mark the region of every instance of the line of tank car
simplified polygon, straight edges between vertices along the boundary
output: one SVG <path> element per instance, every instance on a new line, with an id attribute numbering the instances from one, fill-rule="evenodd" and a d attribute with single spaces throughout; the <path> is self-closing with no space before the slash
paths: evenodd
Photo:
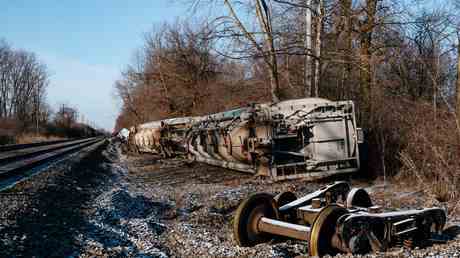
<path id="1" fill-rule="evenodd" d="M 172 118 L 143 124 L 119 131 L 118 137 L 123 139 L 133 151 L 157 154 L 165 158 L 182 156 L 192 160 L 278 180 L 293 179 L 314 180 L 340 174 L 354 173 L 360 169 L 359 144 L 363 142 L 363 133 L 356 123 L 354 102 L 350 101 L 333 101 L 317 98 L 305 98 L 274 103 L 254 104 L 240 108 L 205 116 Z M 340 253 L 366 253 L 372 251 L 382 251 L 396 245 L 421 246 L 437 241 L 445 241 L 445 236 L 441 234 L 447 218 L 444 210 L 438 208 L 380 213 L 379 208 L 373 205 L 365 189 L 352 189 L 348 183 L 337 182 L 298 199 L 291 191 L 274 196 L 266 193 L 256 193 L 241 203 L 236 213 L 234 221 L 234 235 L 237 243 L 242 246 L 252 246 L 280 236 L 308 241 L 310 255 L 317 256 Z"/>

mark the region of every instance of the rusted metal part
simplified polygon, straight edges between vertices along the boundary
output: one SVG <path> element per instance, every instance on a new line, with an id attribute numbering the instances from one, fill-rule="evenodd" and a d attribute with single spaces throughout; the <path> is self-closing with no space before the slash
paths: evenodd
<path id="1" fill-rule="evenodd" d="M 259 229 L 259 220 L 262 218 L 275 219 L 279 219 L 275 203 L 272 195 L 264 193 L 259 193 L 251 196 L 242 202 L 239 206 L 236 212 L 233 227 L 236 242 L 241 246 L 250 246 L 269 241 L 274 236 Z"/>
<path id="2" fill-rule="evenodd" d="M 255 104 L 246 107 L 200 117 L 186 117 L 169 119 L 147 123 L 131 128 L 128 141 L 129 145 L 135 145 L 130 149 L 158 154 L 166 158 L 171 156 L 184 154 L 189 158 L 197 161 L 268 177 L 278 180 L 302 178 L 312 180 L 343 173 L 354 173 L 360 168 L 358 144 L 362 139 L 360 130 L 356 124 L 354 105 L 352 101 L 344 101 L 334 102 L 317 98 L 308 98 L 285 101 L 277 103 Z"/>
<path id="3" fill-rule="evenodd" d="M 352 188 L 348 194 L 347 195 L 346 203 L 346 207 L 358 207 L 367 208 L 372 207 L 372 201 L 369 195 L 364 189 L 360 188 Z"/>
<path id="4" fill-rule="evenodd" d="M 278 220 L 266 218 L 267 217 L 261 217 L 258 221 L 257 226 L 258 224 L 258 230 L 262 232 L 271 233 L 269 234 L 279 235 L 292 238 L 301 240 L 308 241 L 310 232 L 311 231 L 310 227 L 300 225 L 286 222 Z"/>
<path id="5" fill-rule="evenodd" d="M 263 235 L 265 242 L 275 237 L 280 236 L 309 241 L 309 254 L 313 256 L 334 255 L 338 253 L 345 253 L 362 254 L 371 252 L 384 251 L 391 247 L 398 246 L 413 247 L 436 243 L 446 239 L 443 232 L 447 217 L 445 211 L 440 208 L 428 208 L 402 211 L 382 212 L 377 212 L 378 207 L 374 206 L 367 192 L 360 188 L 351 188 L 347 182 L 338 182 L 326 186 L 312 193 L 298 199 L 292 200 L 295 195 L 282 193 L 278 196 L 278 200 L 267 194 L 256 194 L 243 202 L 238 209 L 234 222 L 239 227 L 234 227 L 234 234 L 236 239 L 240 239 L 250 234 Z M 290 196 L 281 198 L 292 201 L 281 206 L 276 205 L 283 195 Z M 262 242 L 260 238 L 257 242 L 246 241 L 244 246 L 251 246 Z"/>
<path id="6" fill-rule="evenodd" d="M 342 201 L 346 198 L 346 194 L 350 191 L 350 186 L 347 182 L 341 181 L 340 182 L 336 182 L 332 184 L 327 185 L 318 190 L 298 199 L 283 206 L 278 209 L 281 211 L 285 211 L 290 209 L 294 209 L 303 206 L 305 206 L 311 203 L 313 199 L 317 199 L 328 200 L 330 203 L 335 202 L 341 198 Z"/>

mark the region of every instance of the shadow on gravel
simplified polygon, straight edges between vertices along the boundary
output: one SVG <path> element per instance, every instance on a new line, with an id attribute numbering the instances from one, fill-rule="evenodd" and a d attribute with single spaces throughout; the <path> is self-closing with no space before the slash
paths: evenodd
<path id="1" fill-rule="evenodd" d="M 85 220 L 85 205 L 106 187 L 112 175 L 108 165 L 103 167 L 103 163 L 110 162 L 102 153 L 107 144 L 103 144 L 88 154 L 79 162 L 73 165 L 63 174 L 57 175 L 53 181 L 53 184 L 49 184 L 32 198 L 33 202 L 29 204 L 25 211 L 14 215 L 16 219 L 16 224 L 0 229 L 0 257 L 67 257 L 78 253 L 79 247 L 75 242 L 76 238 L 90 227 Z"/>
<path id="2" fill-rule="evenodd" d="M 150 215 L 153 214 L 158 217 L 159 217 L 167 211 L 173 208 L 173 207 L 167 204 L 160 202 L 155 202 L 141 195 L 132 197 L 130 194 L 123 190 L 119 190 L 113 194 L 112 198 L 112 202 L 119 218 L 127 219 L 140 218 L 145 218 Z"/>
<path id="3" fill-rule="evenodd" d="M 460 235 L 460 225 L 454 225 L 449 227 L 445 229 L 444 228 L 443 234 L 444 234 L 451 238 L 451 239 L 455 239 L 456 237 Z"/>

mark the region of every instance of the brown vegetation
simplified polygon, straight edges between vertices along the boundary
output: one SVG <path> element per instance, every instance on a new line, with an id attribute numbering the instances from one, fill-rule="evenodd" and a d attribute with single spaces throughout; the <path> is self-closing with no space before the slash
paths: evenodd
<path id="1" fill-rule="evenodd" d="M 39 61 L 33 53 L 21 50 L 14 50 L 5 42 L 0 39 L 0 121 L 0 143 L 7 141 L 13 136 L 34 126 L 38 129 L 38 125 L 47 120 L 49 116 L 49 109 L 44 101 L 44 97 L 48 80 L 48 73 L 44 64 Z"/>
<path id="2" fill-rule="evenodd" d="M 123 105 L 117 121 L 117 129 L 163 118 L 203 114 L 240 106 L 250 102 L 316 96 L 332 99 L 350 99 L 356 101 L 359 108 L 359 123 L 367 131 L 368 149 L 363 154 L 369 158 L 366 174 L 389 175 L 412 180 L 430 188 L 440 200 L 450 199 L 457 194 L 460 150 L 460 129 L 455 104 L 460 108 L 457 74 L 460 70 L 458 61 L 458 15 L 454 1 L 448 1 L 444 9 L 424 8 L 422 1 L 406 1 L 366 0 L 360 1 L 340 0 L 320 1 L 274 0 L 232 1 L 202 0 L 194 2 L 195 6 L 214 6 L 219 3 L 228 13 L 197 25 L 186 22 L 178 22 L 173 25 L 164 25 L 148 34 L 135 62 L 124 71 L 116 87 Z M 444 185 L 455 194 L 446 197 Z"/>
<path id="3" fill-rule="evenodd" d="M 199 29 L 193 29 L 187 24 L 177 23 L 173 25 L 165 25 L 158 30 L 152 32 L 146 36 L 145 45 L 136 59 L 135 64 L 128 67 L 122 74 L 122 79 L 116 82 L 116 90 L 123 103 L 122 112 L 117 122 L 117 129 L 148 121 L 172 117 L 188 116 L 218 111 L 260 100 L 268 100 L 268 94 L 263 83 L 246 77 L 244 64 L 228 60 L 224 60 L 211 51 L 216 46 L 211 33 L 206 27 Z"/>
<path id="4" fill-rule="evenodd" d="M 61 138 L 68 138 L 90 136 L 96 134 L 96 130 L 86 125 L 77 123 L 78 113 L 76 109 L 72 108 L 61 107 L 52 121 L 52 111 L 46 100 L 46 90 L 49 80 L 49 76 L 46 65 L 37 58 L 34 53 L 22 50 L 17 50 L 12 48 L 4 41 L 0 39 L 0 144 L 25 143 L 33 141 L 40 141 L 56 137 Z"/>

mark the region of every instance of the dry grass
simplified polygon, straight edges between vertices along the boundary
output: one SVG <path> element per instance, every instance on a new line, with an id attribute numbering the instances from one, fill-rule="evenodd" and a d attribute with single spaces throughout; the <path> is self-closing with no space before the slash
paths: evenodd
<path id="1" fill-rule="evenodd" d="M 18 122 L 11 119 L 0 118 L 0 145 L 5 144 L 11 144 L 15 142 L 14 136 L 18 130 Z"/>
<path id="2" fill-rule="evenodd" d="M 43 134 L 29 133 L 22 128 L 22 124 L 19 120 L 0 118 L 0 144 L 23 144 L 37 142 L 49 141 L 65 139 L 61 137 L 55 136 L 51 136 Z M 41 129 L 42 133 L 44 131 L 42 127 Z"/>
<path id="3" fill-rule="evenodd" d="M 15 140 L 16 144 L 22 144 L 38 142 L 52 141 L 57 140 L 61 140 L 65 139 L 65 138 L 54 136 L 48 136 L 40 134 L 25 133 L 15 137 Z"/>
<path id="4" fill-rule="evenodd" d="M 420 105 L 414 111 L 412 115 L 405 117 L 411 127 L 407 136 L 407 145 L 401 150 L 400 155 L 403 164 L 401 176 L 411 179 L 417 176 L 417 181 L 422 182 L 435 198 L 442 202 L 454 200 L 460 195 L 457 189 L 460 184 L 460 178 L 458 173 L 460 170 L 460 139 L 458 136 L 456 124 L 454 116 L 446 110 L 438 109 L 438 112 L 434 113 L 432 107 L 428 105 Z"/>
<path id="5" fill-rule="evenodd" d="M 381 176 L 385 170 L 387 175 L 392 176 L 391 180 L 400 183 L 404 183 L 421 190 L 432 199 L 442 203 L 447 203 L 447 207 L 450 213 L 456 213 L 460 212 L 460 161 L 460 132 L 455 115 L 441 105 L 437 106 L 435 113 L 432 103 L 419 101 L 415 102 L 402 98 L 392 98 L 385 97 L 384 101 L 380 101 L 380 106 L 374 107 L 374 116 L 371 125 L 370 145 L 374 147 L 371 160 L 372 168 Z"/>

